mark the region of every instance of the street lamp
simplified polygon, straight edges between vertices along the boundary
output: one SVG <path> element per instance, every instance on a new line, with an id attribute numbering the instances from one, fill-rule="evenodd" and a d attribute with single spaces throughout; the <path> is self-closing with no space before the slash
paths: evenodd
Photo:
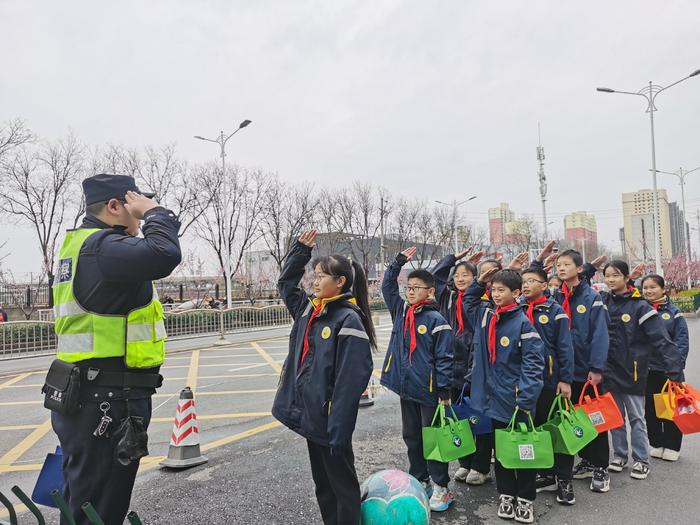
<path id="1" fill-rule="evenodd" d="M 650 114 L 651 137 L 652 162 L 653 182 L 653 202 L 654 224 L 654 235 L 655 257 L 656 270 L 659 275 L 663 276 L 663 269 L 661 265 L 660 226 L 659 201 L 658 197 L 656 159 L 654 129 L 654 121 L 653 114 L 657 109 L 654 104 L 655 99 L 658 94 L 694 76 L 700 75 L 700 68 L 685 77 L 664 87 L 654 84 L 650 80 L 648 85 L 636 92 L 621 91 L 603 87 L 598 87 L 597 91 L 605 93 L 615 93 L 642 96 L 646 100 L 648 105 L 646 111 Z"/>
<path id="2" fill-rule="evenodd" d="M 453 210 L 453 226 L 454 232 L 453 236 L 454 248 L 454 254 L 458 253 L 459 249 L 457 235 L 457 208 L 477 198 L 478 196 L 474 195 L 460 202 L 455 199 L 450 203 L 437 200 L 435 202 L 442 205 L 452 206 Z"/>
<path id="3" fill-rule="evenodd" d="M 221 246 L 225 245 L 224 269 L 224 273 L 226 285 L 226 304 L 229 309 L 232 304 L 231 262 L 230 229 L 230 224 L 228 216 L 228 204 L 230 196 L 227 192 L 227 182 L 225 156 L 226 158 L 225 148 L 227 141 L 239 131 L 249 125 L 253 121 L 245 119 L 241 122 L 236 130 L 227 136 L 222 130 L 216 139 L 211 139 L 196 135 L 193 137 L 196 139 L 215 143 L 220 146 L 220 150 L 222 177 L 222 193 L 224 205 L 222 216 L 224 223 L 224 241 Z"/>
<path id="4" fill-rule="evenodd" d="M 678 172 L 672 172 L 657 170 L 657 173 L 672 175 L 677 176 L 680 182 L 682 198 L 683 219 L 684 227 L 684 235 L 686 243 L 686 252 L 685 250 L 687 269 L 687 285 L 688 289 L 691 289 L 691 285 L 690 266 L 691 262 L 690 255 L 690 237 L 688 229 L 686 226 L 686 222 L 688 219 L 686 213 L 685 188 L 685 177 L 689 174 L 694 172 L 700 170 L 700 167 L 688 171 L 684 171 L 683 168 L 679 168 Z"/>

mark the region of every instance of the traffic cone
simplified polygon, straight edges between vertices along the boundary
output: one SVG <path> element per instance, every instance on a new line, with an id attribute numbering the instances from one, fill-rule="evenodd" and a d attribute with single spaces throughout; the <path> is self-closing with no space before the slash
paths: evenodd
<path id="1" fill-rule="evenodd" d="M 370 395 L 369 389 L 365 389 L 361 396 L 359 404 L 360 407 L 368 407 L 373 405 L 374 404 L 374 400 Z"/>
<path id="2" fill-rule="evenodd" d="M 172 468 L 187 468 L 205 463 L 209 460 L 200 453 L 199 435 L 192 389 L 185 387 L 180 394 L 176 415 L 171 436 L 169 449 L 167 458 L 162 461 L 159 465 Z"/>

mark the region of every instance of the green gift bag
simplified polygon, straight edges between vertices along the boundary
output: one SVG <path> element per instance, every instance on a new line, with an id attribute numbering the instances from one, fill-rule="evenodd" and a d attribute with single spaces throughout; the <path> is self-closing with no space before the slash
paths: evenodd
<path id="1" fill-rule="evenodd" d="M 476 447 L 469 422 L 459 420 L 450 405 L 451 417 L 445 417 L 445 405 L 438 404 L 431 425 L 422 429 L 423 452 L 425 459 L 447 463 L 475 452 Z"/>
<path id="2" fill-rule="evenodd" d="M 598 432 L 583 408 L 574 408 L 571 401 L 558 395 L 552 403 L 546 423 L 541 426 L 541 430 L 547 431 L 551 434 L 553 449 L 555 453 L 574 455 L 597 437 Z"/>
<path id="3" fill-rule="evenodd" d="M 516 407 L 507 429 L 495 429 L 495 456 L 506 469 L 544 469 L 553 467 L 554 460 L 551 436 L 549 432 L 535 429 L 532 418 L 528 412 L 529 425 L 523 422 L 516 423 L 516 415 L 520 409 Z"/>

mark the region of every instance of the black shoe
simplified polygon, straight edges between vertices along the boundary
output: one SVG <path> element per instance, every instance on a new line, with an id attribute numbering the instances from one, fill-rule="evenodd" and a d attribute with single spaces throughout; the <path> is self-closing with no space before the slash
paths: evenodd
<path id="1" fill-rule="evenodd" d="M 575 497 L 574 493 L 573 484 L 571 480 L 557 480 L 557 495 L 556 499 L 559 504 L 566 505 L 575 505 Z"/>
<path id="2" fill-rule="evenodd" d="M 586 460 L 582 460 L 573 468 L 573 479 L 583 479 L 587 478 L 592 477 L 594 472 L 595 468 L 591 463 Z"/>
<path id="3" fill-rule="evenodd" d="M 548 492 L 553 492 L 557 490 L 557 485 L 556 478 L 551 475 L 539 475 L 538 473 L 536 480 L 536 489 L 537 493 L 545 491 Z"/>
<path id="4" fill-rule="evenodd" d="M 600 493 L 604 493 L 610 491 L 610 476 L 606 468 L 595 468 L 592 479 L 590 487 L 591 491 Z"/>

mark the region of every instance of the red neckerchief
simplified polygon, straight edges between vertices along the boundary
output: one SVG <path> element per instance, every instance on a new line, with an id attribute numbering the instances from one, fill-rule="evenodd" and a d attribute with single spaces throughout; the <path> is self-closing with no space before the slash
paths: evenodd
<path id="1" fill-rule="evenodd" d="M 311 324 L 315 318 L 319 315 L 323 308 L 323 302 L 321 302 L 315 308 L 310 316 L 305 332 L 304 337 L 303 351 L 301 356 L 300 363 L 300 369 L 303 364 L 309 350 L 309 342 L 308 338 Z"/>
<path id="2" fill-rule="evenodd" d="M 527 309 L 526 314 L 528 318 L 533 325 L 535 324 L 534 317 L 534 307 L 541 304 L 545 303 L 547 301 L 547 297 L 543 296 L 533 301 L 527 301 Z"/>
<path id="3" fill-rule="evenodd" d="M 497 307 L 495 312 L 490 319 L 488 330 L 488 351 L 490 363 L 495 363 L 496 359 L 496 326 L 501 314 L 515 309 L 521 306 L 517 303 L 511 303 L 513 304 L 503 307 Z"/>
<path id="4" fill-rule="evenodd" d="M 407 329 L 410 330 L 409 361 L 410 364 L 412 361 L 412 355 L 417 345 L 415 330 L 415 309 L 419 307 L 432 302 L 429 300 L 425 300 L 414 304 L 409 307 L 406 313 L 404 323 L 404 335 L 405 337 Z"/>
<path id="5" fill-rule="evenodd" d="M 458 290 L 457 298 L 455 308 L 456 306 L 456 316 L 457 330 L 457 334 L 460 334 L 464 332 L 464 324 L 462 307 L 462 303 L 464 292 L 463 290 Z"/>
<path id="6" fill-rule="evenodd" d="M 564 298 L 563 302 L 561 304 L 562 307 L 569 319 L 569 324 L 571 328 L 572 323 L 572 319 L 573 319 L 571 311 L 570 300 L 572 293 L 569 289 L 567 284 L 563 281 L 561 288 Z"/>

